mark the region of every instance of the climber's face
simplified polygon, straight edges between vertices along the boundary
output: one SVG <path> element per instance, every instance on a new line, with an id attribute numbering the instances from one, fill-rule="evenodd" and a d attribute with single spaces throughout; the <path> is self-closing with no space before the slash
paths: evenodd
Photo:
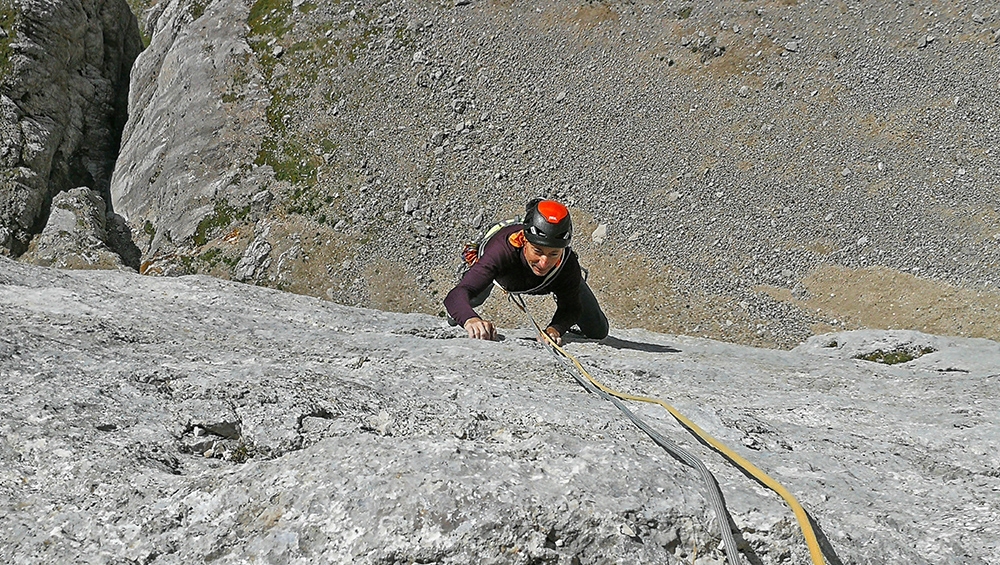
<path id="1" fill-rule="evenodd" d="M 560 263 L 563 257 L 564 249 L 552 247 L 539 246 L 527 241 L 524 247 L 524 255 L 527 262 L 533 273 L 538 276 L 545 276 Z"/>

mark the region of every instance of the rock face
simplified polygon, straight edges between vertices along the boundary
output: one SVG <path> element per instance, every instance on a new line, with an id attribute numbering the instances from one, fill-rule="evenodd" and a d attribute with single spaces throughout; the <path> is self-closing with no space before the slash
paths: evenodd
<path id="1" fill-rule="evenodd" d="M 0 40 L 0 208 L 0 253 L 18 255 L 26 250 L 30 238 L 44 227 L 53 197 L 59 192 L 86 185 L 110 203 L 109 187 L 123 127 L 126 121 L 129 71 L 142 46 L 134 16 L 124 0 L 25 0 L 3 3 L 5 37 Z"/>
<path id="2" fill-rule="evenodd" d="M 253 198 L 263 187 L 251 169 L 260 143 L 260 133 L 267 125 L 268 92 L 261 86 L 262 79 L 253 67 L 245 30 L 249 9 L 242 1 L 202 3 L 174 0 L 154 6 L 146 23 L 153 31 L 151 43 L 136 62 L 130 92 L 130 118 L 123 135 L 122 150 L 113 181 L 114 208 L 133 223 L 147 262 L 175 252 L 179 243 L 202 245 L 222 227 L 251 218 Z"/>
<path id="3" fill-rule="evenodd" d="M 0 562 L 218 563 L 610 563 L 721 564 L 716 528 L 696 474 L 660 450 L 605 401 L 585 392 L 525 329 L 505 328 L 503 342 L 470 341 L 435 317 L 349 308 L 303 296 L 201 276 L 169 278 L 110 271 L 58 271 L 0 259 Z M 574 341 L 566 346 L 602 381 L 615 389 L 662 398 L 788 488 L 815 519 L 829 564 L 990 564 L 1000 562 L 1000 458 L 1000 379 L 1000 344 L 987 340 L 946 338 L 911 332 L 849 332 L 819 336 L 791 351 L 764 350 L 694 338 L 615 329 L 604 342 Z M 657 406 L 629 403 L 649 424 L 705 461 L 718 480 L 751 564 L 809 563 L 791 513 L 778 499 L 699 443 Z"/>
<path id="4" fill-rule="evenodd" d="M 661 2 L 441 2 L 433 0 L 337 3 L 175 0 L 158 4 L 151 18 L 152 43 L 137 61 L 131 97 L 131 113 L 113 183 L 115 210 L 130 219 L 150 273 L 200 272 L 388 310 L 436 313 L 452 283 L 462 241 L 474 239 L 482 225 L 519 214 L 528 196 L 547 195 L 570 203 L 580 236 L 574 243 L 614 324 L 790 348 L 816 333 L 863 327 L 918 329 L 931 333 L 1000 337 L 1000 321 L 980 313 L 1000 300 L 1000 220 L 997 120 L 1000 93 L 991 70 L 1000 67 L 996 11 L 904 6 L 779 3 L 763 6 L 728 0 L 669 10 Z M 887 293 L 887 284 L 914 292 Z"/>
<path id="5" fill-rule="evenodd" d="M 73 269 L 134 269 L 139 259 L 138 249 L 131 242 L 131 233 L 127 225 L 121 217 L 113 214 L 108 218 L 104 200 L 94 191 L 84 186 L 57 194 L 52 202 L 48 221 L 42 233 L 33 238 L 26 253 L 19 258 L 23 262 L 45 266 Z M 132 253 L 123 256 L 112 249 L 126 249 L 131 243 Z"/>

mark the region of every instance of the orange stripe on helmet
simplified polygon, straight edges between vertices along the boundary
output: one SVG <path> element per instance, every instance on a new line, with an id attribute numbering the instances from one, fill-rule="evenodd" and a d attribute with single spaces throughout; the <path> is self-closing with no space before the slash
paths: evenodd
<path id="1" fill-rule="evenodd" d="M 537 208 L 540 214 L 550 223 L 557 224 L 569 215 L 569 211 L 563 204 L 550 200 L 544 200 L 538 203 Z"/>

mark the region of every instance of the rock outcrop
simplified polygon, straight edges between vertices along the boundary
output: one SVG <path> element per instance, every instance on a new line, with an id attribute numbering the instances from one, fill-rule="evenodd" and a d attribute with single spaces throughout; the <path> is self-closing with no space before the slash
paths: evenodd
<path id="1" fill-rule="evenodd" d="M 131 66 L 142 47 L 136 20 L 125 0 L 27 0 L 3 3 L 4 22 L 10 25 L 0 43 L 0 226 L 0 253 L 17 256 L 26 250 L 31 237 L 43 230 L 54 195 L 82 185 L 96 191 L 107 204 L 111 202 L 109 187 L 118 152 L 121 133 L 127 118 L 127 93 Z"/>
<path id="2" fill-rule="evenodd" d="M 26 252 L 18 259 L 24 262 L 44 266 L 71 269 L 135 269 L 138 264 L 139 251 L 131 241 L 131 233 L 123 218 L 114 214 L 108 216 L 103 198 L 93 190 L 85 187 L 79 187 L 58 194 L 53 198 L 48 220 L 43 231 L 32 239 Z M 120 254 L 117 250 L 132 250 Z"/>
<path id="3" fill-rule="evenodd" d="M 261 140 L 260 130 L 266 127 L 269 95 L 254 67 L 246 37 L 246 23 L 250 7 L 241 1 L 201 3 L 173 0 L 154 5 L 146 22 L 152 33 L 152 41 L 136 62 L 130 92 L 130 118 L 123 135 L 121 156 L 113 177 L 114 208 L 131 222 L 146 262 L 163 272 L 166 262 L 184 259 L 174 251 L 202 245 L 219 234 L 219 229 L 254 218 L 256 214 L 251 205 L 262 186 L 252 168 Z"/>
<path id="4" fill-rule="evenodd" d="M 471 341 L 436 317 L 350 308 L 303 296 L 201 276 L 168 278 L 109 271 L 59 271 L 0 260 L 0 563 L 227 563 L 400 565 L 414 563 L 643 563 L 721 565 L 717 528 L 696 473 L 662 451 L 604 400 L 583 390 L 527 329 L 502 328 L 503 342 Z M 986 565 L 1000 562 L 1000 427 L 1000 345 L 992 341 L 941 337 L 911 332 L 851 332 L 819 336 L 792 351 L 764 350 L 687 337 L 615 329 L 606 341 L 572 341 L 566 346 L 599 379 L 616 389 L 661 398 L 789 489 L 811 514 L 822 537 L 827 565 Z M 705 447 L 657 406 L 628 403 L 656 430 L 701 458 L 716 476 L 744 545 L 745 563 L 762 565 L 810 562 L 791 512 L 779 499 Z"/>

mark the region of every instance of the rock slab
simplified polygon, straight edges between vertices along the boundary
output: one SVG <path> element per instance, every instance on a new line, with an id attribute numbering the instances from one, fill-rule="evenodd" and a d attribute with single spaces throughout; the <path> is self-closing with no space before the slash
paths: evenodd
<path id="1" fill-rule="evenodd" d="M 662 452 L 604 401 L 583 391 L 524 329 L 504 328 L 502 342 L 471 341 L 437 317 L 350 308 L 302 296 L 200 276 L 152 277 L 117 271 L 61 271 L 0 259 L 0 556 L 2 562 L 292 563 L 692 563 L 721 563 L 714 523 L 695 473 Z M 830 564 L 987 564 L 1000 562 L 999 444 L 1000 344 L 985 340 L 949 338 L 911 332 L 850 332 L 818 336 L 791 351 L 762 350 L 707 340 L 635 331 L 616 331 L 603 342 L 575 341 L 566 347 L 612 388 L 662 398 L 787 487 L 804 504 L 820 530 Z M 781 501 L 707 450 L 659 408 L 639 404 L 632 408 L 653 426 L 703 459 L 717 477 L 752 564 L 807 563 L 809 558 L 790 512 Z M 897 354 L 898 365 L 875 362 Z"/>

